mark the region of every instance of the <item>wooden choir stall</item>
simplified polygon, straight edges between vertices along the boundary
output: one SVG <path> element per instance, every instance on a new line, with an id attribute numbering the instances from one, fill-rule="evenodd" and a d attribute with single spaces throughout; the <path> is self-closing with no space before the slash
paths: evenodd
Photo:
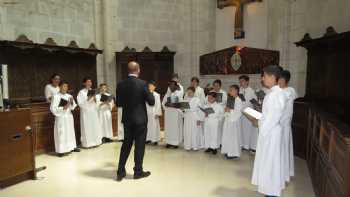
<path id="1" fill-rule="evenodd" d="M 350 82 L 349 77 L 350 69 L 349 65 L 350 47 L 350 32 L 338 33 L 330 26 L 322 38 L 313 39 L 307 34 L 296 45 L 306 48 L 308 58 L 307 69 L 306 94 L 304 98 L 300 98 L 296 101 L 294 106 L 293 135 L 296 149 L 299 156 L 306 159 L 309 169 L 315 193 L 317 197 L 350 197 L 350 117 L 349 113 L 350 107 Z"/>
<path id="2" fill-rule="evenodd" d="M 49 109 L 49 103 L 46 102 L 44 95 L 44 86 L 49 83 L 50 76 L 54 73 L 59 74 L 63 80 L 68 81 L 69 85 L 69 93 L 73 95 L 75 99 L 78 92 L 82 87 L 82 81 L 84 77 L 88 76 L 92 78 L 96 87 L 97 76 L 96 71 L 96 55 L 103 53 L 92 44 L 87 48 L 80 48 L 75 41 L 71 41 L 68 46 L 58 46 L 52 38 L 48 38 L 44 44 L 34 43 L 24 35 L 20 35 L 15 41 L 0 41 L 0 63 L 8 65 L 8 80 L 9 98 L 11 109 L 7 112 L 0 112 L 0 137 L 1 141 L 0 148 L 1 161 L 5 161 L 0 163 L 0 187 L 14 183 L 27 178 L 35 178 L 35 154 L 54 151 L 54 118 Z M 80 144 L 80 132 L 79 107 L 73 112 L 74 118 L 77 143 Z M 117 115 L 116 110 L 113 110 L 113 128 L 116 135 L 117 130 Z"/>
<path id="3" fill-rule="evenodd" d="M 138 52 L 133 48 L 126 47 L 120 52 L 116 52 L 116 67 L 117 65 L 116 73 L 118 81 L 117 82 L 121 81 L 127 77 L 127 64 L 131 61 L 137 61 L 141 66 L 141 71 L 140 78 L 146 81 L 154 81 L 157 83 L 157 87 L 156 91 L 160 94 L 162 99 L 166 92 L 168 87 L 168 83 L 171 78 L 171 76 L 174 72 L 174 56 L 176 52 L 171 52 L 165 45 L 160 52 L 153 52 L 150 48 L 146 46 L 142 51 Z M 164 127 L 164 117 L 163 114 L 160 118 L 160 126 L 162 130 Z"/>

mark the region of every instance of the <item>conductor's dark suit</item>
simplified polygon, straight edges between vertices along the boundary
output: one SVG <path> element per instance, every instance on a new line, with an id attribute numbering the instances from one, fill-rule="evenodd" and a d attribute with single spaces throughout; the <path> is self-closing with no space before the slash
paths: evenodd
<path id="1" fill-rule="evenodd" d="M 155 100 L 153 94 L 149 92 L 146 82 L 130 74 L 127 79 L 124 80 L 117 85 L 117 106 L 122 108 L 123 111 L 122 116 L 122 122 L 124 126 L 124 139 L 121 150 L 120 154 L 118 170 L 117 174 L 126 174 L 125 165 L 131 150 L 133 142 L 135 141 L 134 161 L 135 161 L 134 173 L 137 174 L 143 172 L 143 160 L 145 149 L 146 138 L 147 132 L 147 122 L 148 120 L 146 108 L 146 102 L 152 106 L 155 104 Z"/>

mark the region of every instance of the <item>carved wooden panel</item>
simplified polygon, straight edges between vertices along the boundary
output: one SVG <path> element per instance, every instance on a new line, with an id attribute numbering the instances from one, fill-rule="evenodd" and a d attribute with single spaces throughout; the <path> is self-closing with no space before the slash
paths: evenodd
<path id="1" fill-rule="evenodd" d="M 337 33 L 332 27 L 328 27 L 323 37 L 312 39 L 309 34 L 306 34 L 302 40 L 296 43 L 297 46 L 301 46 L 307 49 L 308 62 L 307 64 L 306 93 L 305 97 L 313 101 L 325 103 L 325 107 L 330 113 L 338 115 L 337 117 L 348 124 L 350 124 L 350 114 L 346 112 L 350 111 L 350 105 L 348 101 L 350 100 L 350 86 L 344 84 L 349 84 L 349 77 L 350 69 L 349 65 L 350 43 L 350 32 Z"/>
<path id="2" fill-rule="evenodd" d="M 312 127 L 309 127 L 308 132 L 316 134 L 310 135 L 313 139 L 307 141 L 310 148 L 307 158 L 307 161 L 316 196 L 319 197 L 327 197 L 331 196 L 336 197 L 345 197 L 350 196 L 350 168 L 349 170 L 350 162 L 350 136 L 348 133 L 349 127 L 338 120 L 335 116 L 325 112 L 319 105 L 313 105 L 310 110 L 310 114 L 309 118 L 312 119 Z M 321 135 L 317 135 L 318 132 Z"/>
<path id="3" fill-rule="evenodd" d="M 122 52 L 116 52 L 116 56 L 117 76 L 118 82 L 127 77 L 127 64 L 131 61 L 137 61 L 141 66 L 141 71 L 140 78 L 144 80 L 149 81 L 154 80 L 157 84 L 157 92 L 163 95 L 165 94 L 168 86 L 168 83 L 174 71 L 174 58 L 175 52 L 171 52 L 167 47 L 164 47 L 162 51 L 158 52 L 153 52 L 147 47 L 141 52 L 136 52 L 136 50 L 126 47 Z"/>
<path id="4" fill-rule="evenodd" d="M 270 50 L 260 49 L 245 47 L 240 49 L 236 46 L 228 48 L 222 50 L 213 52 L 214 53 L 205 54 L 200 56 L 200 75 L 217 75 L 240 74 L 258 74 L 262 72 L 262 68 L 269 65 L 279 65 L 279 52 Z"/>
<path id="5" fill-rule="evenodd" d="M 33 43 L 24 36 L 20 36 L 16 41 L 0 41 L 0 63 L 8 65 L 9 92 L 10 100 L 14 103 L 27 103 L 45 101 L 44 94 L 44 86 L 49 83 L 50 76 L 54 73 L 58 73 L 62 79 L 69 82 L 73 95 L 76 95 L 80 88 L 81 88 L 82 80 L 86 75 L 92 78 L 96 85 L 97 76 L 96 71 L 96 55 L 102 51 L 93 48 L 93 45 L 88 49 L 79 48 L 74 45 L 66 47 L 62 46 L 56 46 L 52 39 L 48 39 L 45 44 L 37 44 Z"/>

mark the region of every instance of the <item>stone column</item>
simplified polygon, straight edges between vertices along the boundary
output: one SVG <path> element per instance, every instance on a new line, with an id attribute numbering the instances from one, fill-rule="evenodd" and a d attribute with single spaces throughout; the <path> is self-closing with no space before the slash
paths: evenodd
<path id="1" fill-rule="evenodd" d="M 116 83 L 115 57 L 114 53 L 114 51 L 115 53 L 113 40 L 115 40 L 117 31 L 112 31 L 115 29 L 113 21 L 116 16 L 115 17 L 116 4 L 117 2 L 113 0 L 102 0 L 102 12 L 103 28 L 102 26 L 103 32 L 103 40 L 102 38 L 103 43 L 104 55 L 103 54 L 104 70 L 103 68 L 104 81 L 110 86 L 110 90 L 113 94 L 115 93 Z"/>
<path id="2" fill-rule="evenodd" d="M 104 49 L 104 45 L 103 38 L 104 40 L 103 33 L 103 27 L 102 8 L 102 4 L 101 0 L 94 0 L 94 27 L 95 43 L 97 48 L 100 49 Z M 104 82 L 105 80 L 104 58 L 104 54 L 97 56 L 97 78 L 98 84 Z"/>

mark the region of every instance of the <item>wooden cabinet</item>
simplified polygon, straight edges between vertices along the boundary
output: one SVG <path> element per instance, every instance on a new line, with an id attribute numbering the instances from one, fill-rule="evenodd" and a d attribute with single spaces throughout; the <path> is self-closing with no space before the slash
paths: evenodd
<path id="1" fill-rule="evenodd" d="M 31 113 L 30 109 L 24 109 L 22 110 L 16 110 L 8 112 L 0 112 L 0 181 L 0 187 L 2 187 L 10 185 L 26 179 L 33 179 L 35 176 L 35 158 L 34 160 L 35 151 L 34 147 L 35 141 L 35 136 L 32 130 L 28 129 L 32 126 L 31 119 Z"/>

